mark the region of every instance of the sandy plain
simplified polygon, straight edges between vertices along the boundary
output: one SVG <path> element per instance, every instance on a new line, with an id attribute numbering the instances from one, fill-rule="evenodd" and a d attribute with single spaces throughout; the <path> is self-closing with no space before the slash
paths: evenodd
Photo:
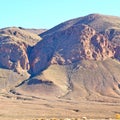
<path id="1" fill-rule="evenodd" d="M 32 120 L 51 119 L 69 119 L 67 118 L 75 120 L 76 119 L 82 119 L 85 117 L 89 119 L 114 119 L 116 118 L 116 114 L 119 114 L 120 112 L 120 103 L 113 103 L 89 101 L 83 100 L 77 101 L 73 101 L 65 99 L 48 99 L 41 97 L 28 96 L 24 96 L 5 94 L 2 93 L 0 96 L 0 120 Z"/>

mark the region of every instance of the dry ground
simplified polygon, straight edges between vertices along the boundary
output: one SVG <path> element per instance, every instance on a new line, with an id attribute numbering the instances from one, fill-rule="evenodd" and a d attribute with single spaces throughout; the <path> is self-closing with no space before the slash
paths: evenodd
<path id="1" fill-rule="evenodd" d="M 118 113 L 120 113 L 120 103 L 108 103 L 88 101 L 82 100 L 78 101 L 74 101 L 62 99 L 49 99 L 49 100 L 44 98 L 29 96 L 24 96 L 5 94 L 1 94 L 0 97 L 0 120 L 38 120 L 41 118 L 64 118 L 78 118 L 80 119 L 84 117 L 84 116 L 90 119 L 106 119 L 110 118 L 115 119 L 115 115 Z"/>

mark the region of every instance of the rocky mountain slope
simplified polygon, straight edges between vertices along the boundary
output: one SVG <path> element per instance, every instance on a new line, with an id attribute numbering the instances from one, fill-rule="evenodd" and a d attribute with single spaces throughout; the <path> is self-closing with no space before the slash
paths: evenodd
<path id="1" fill-rule="evenodd" d="M 21 83 L 19 82 L 26 79 L 30 76 L 28 72 L 26 72 L 30 69 L 29 60 L 29 54 L 32 48 L 37 42 L 41 40 L 41 39 L 38 35 L 27 31 L 19 28 L 13 27 L 10 28 L 6 28 L 0 29 L 0 62 L 1 78 L 0 76 L 1 80 L 0 86 L 4 86 L 3 84 L 4 82 L 2 81 L 8 81 L 7 83 L 11 84 L 14 87 L 13 82 L 9 82 L 12 81 L 16 82 L 17 83 Z M 14 74 L 18 74 L 17 80 L 9 80 L 10 79 L 15 79 Z M 6 72 L 6 78 L 2 73 Z M 12 78 L 8 78 L 11 76 L 12 76 Z M 3 70 L 6 69 L 8 70 Z M 9 75 L 12 74 L 14 75 Z M 5 78 L 6 80 L 3 79 Z M 10 70 L 12 71 L 9 71 Z M 15 72 L 17 73 L 14 73 Z M 24 77 L 21 77 L 22 76 Z"/>
<path id="2" fill-rule="evenodd" d="M 74 19 L 67 21 L 47 31 L 40 34 L 40 37 L 35 34 L 29 32 L 19 28 L 7 28 L 0 31 L 1 34 L 0 39 L 0 59 L 1 63 L 0 64 L 1 68 L 11 69 L 19 73 L 22 71 L 25 71 L 32 76 L 28 80 L 27 78 L 19 84 L 14 88 L 12 90 L 19 93 L 24 94 L 36 96 L 43 96 L 47 97 L 50 93 L 49 97 L 53 97 L 69 99 L 83 99 L 101 101 L 118 102 L 120 97 L 120 81 L 119 77 L 120 65 L 120 18 L 118 17 L 101 15 L 99 14 L 92 14 L 87 16 Z"/>
<path id="3" fill-rule="evenodd" d="M 41 38 L 35 34 L 28 32 L 24 30 L 22 30 L 18 28 L 5 28 L 0 30 L 0 62 L 1 60 L 0 65 L 1 67 L 9 69 L 13 69 L 18 72 L 19 71 L 20 73 L 21 69 L 25 70 L 29 70 L 30 66 L 29 64 L 29 60 L 28 58 L 29 52 L 33 45 L 35 45 L 39 40 L 40 42 Z"/>
<path id="4" fill-rule="evenodd" d="M 48 36 L 44 37 L 43 41 L 40 42 L 34 47 L 30 56 L 31 73 L 33 74 L 37 74 L 38 73 L 42 70 L 44 69 L 51 64 L 55 64 L 66 65 L 79 61 L 84 60 L 103 60 L 107 58 L 110 58 L 114 56 L 114 48 L 109 41 L 105 36 L 99 33 L 98 33 L 92 28 L 87 25 L 82 24 L 80 25 L 75 25 L 71 27 L 66 30 L 61 31 Z M 40 47 L 43 46 L 45 47 Z M 38 50 L 39 48 L 39 52 Z"/>

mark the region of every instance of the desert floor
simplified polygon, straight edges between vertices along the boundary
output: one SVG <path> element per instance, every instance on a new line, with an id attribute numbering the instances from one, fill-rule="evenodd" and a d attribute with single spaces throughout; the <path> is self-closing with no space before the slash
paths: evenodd
<path id="1" fill-rule="evenodd" d="M 81 118 L 86 117 L 89 119 L 106 119 L 110 118 L 115 119 L 116 114 L 119 114 L 120 110 L 120 103 L 109 103 L 97 102 L 81 100 L 79 101 L 74 101 L 62 99 L 48 99 L 50 100 L 41 97 L 25 96 L 20 96 L 4 94 L 1 94 L 0 97 L 0 120 L 38 120 L 43 118 L 46 119 L 52 119 L 54 118 L 59 119 L 72 118 L 83 119 Z"/>

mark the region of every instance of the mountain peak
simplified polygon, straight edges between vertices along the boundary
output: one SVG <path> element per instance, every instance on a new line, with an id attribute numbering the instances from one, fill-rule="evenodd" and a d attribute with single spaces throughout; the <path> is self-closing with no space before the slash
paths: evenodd
<path id="1" fill-rule="evenodd" d="M 100 14 L 89 14 L 89 15 L 82 17 L 72 19 L 62 23 L 56 26 L 51 29 L 50 29 L 47 31 L 39 35 L 42 37 L 43 37 L 49 34 L 49 35 L 54 33 L 57 32 L 65 30 L 74 25 L 85 24 L 93 28 L 98 32 L 102 32 L 101 33 L 111 27 L 114 27 L 119 28 L 120 26 L 120 18 L 115 16 L 104 15 Z"/>
<path id="2" fill-rule="evenodd" d="M 3 29 L 0 30 L 1 35 L 0 49 L 0 67 L 16 71 L 18 73 L 24 75 L 24 70 L 32 76 L 23 82 L 14 89 L 19 93 L 32 95 L 38 94 L 39 96 L 43 95 L 45 96 L 49 94 L 55 97 L 59 97 L 74 99 L 74 100 L 83 98 L 89 100 L 104 100 L 108 101 L 108 97 L 114 96 L 109 101 L 113 99 L 119 100 L 116 97 L 120 98 L 120 77 L 119 73 L 120 69 L 120 64 L 118 60 L 120 60 L 120 18 L 118 17 L 107 16 L 98 14 L 91 14 L 86 16 L 74 19 L 64 22 L 45 32 L 40 35 L 42 40 L 38 39 L 39 42 L 33 44 L 33 42 L 36 38 L 34 37 L 37 35 L 20 28 L 15 28 L 15 27 Z M 30 40 L 32 43 L 30 46 Z M 36 37 L 40 38 L 39 36 Z"/>

